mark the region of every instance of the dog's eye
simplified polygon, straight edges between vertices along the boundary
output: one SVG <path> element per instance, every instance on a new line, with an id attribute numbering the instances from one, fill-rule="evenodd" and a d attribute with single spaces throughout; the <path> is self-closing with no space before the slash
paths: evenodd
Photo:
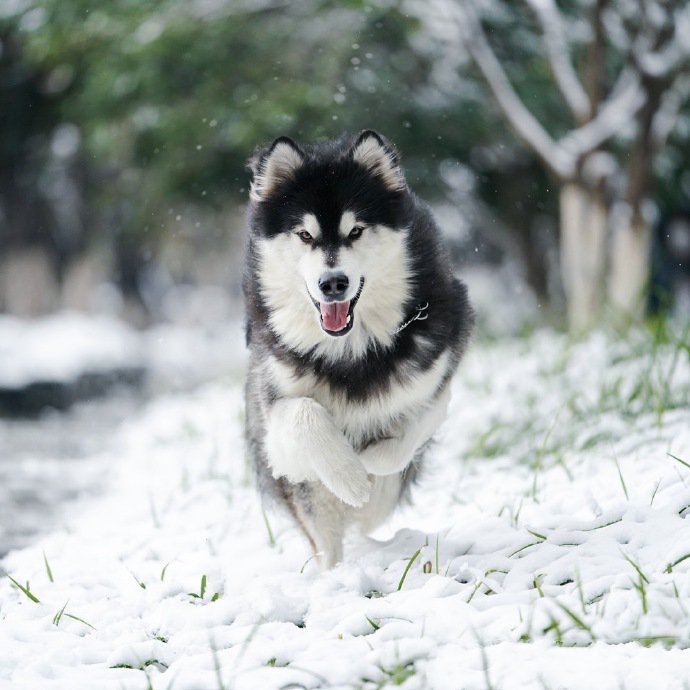
<path id="1" fill-rule="evenodd" d="M 349 234 L 349 239 L 352 240 L 358 239 L 362 234 L 365 228 L 361 225 L 356 225 L 351 231 Z"/>
<path id="2" fill-rule="evenodd" d="M 313 238 L 311 234 L 305 230 L 301 231 L 297 233 L 298 236 L 303 242 L 308 244 L 313 242 Z"/>

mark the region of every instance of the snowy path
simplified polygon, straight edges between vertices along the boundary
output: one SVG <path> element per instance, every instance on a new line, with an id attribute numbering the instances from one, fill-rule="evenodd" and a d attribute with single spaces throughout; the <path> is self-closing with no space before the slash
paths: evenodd
<path id="1" fill-rule="evenodd" d="M 102 475 L 112 460 L 111 444 L 118 439 L 114 433 L 126 419 L 135 418 L 144 401 L 172 390 L 190 390 L 209 380 L 219 381 L 242 370 L 245 356 L 230 357 L 227 351 L 244 350 L 242 327 L 238 323 L 207 324 L 206 328 L 164 324 L 140 333 L 115 318 L 63 312 L 35 320 L 26 320 L 0 314 L 0 558 L 10 550 L 33 542 L 38 534 L 49 532 L 61 521 L 63 508 L 76 498 L 101 492 Z M 126 375 L 138 370 L 147 374 L 136 382 Z M 51 403 L 70 408 L 61 412 L 51 409 Z M 91 381 L 84 387 L 78 381 Z M 125 386 L 119 374 L 125 374 Z"/>
<path id="2" fill-rule="evenodd" d="M 652 349 L 642 336 L 623 343 L 596 334 L 578 345 L 549 334 L 491 347 L 475 345 L 455 383 L 451 412 L 411 506 L 398 513 L 378 536 L 384 544 L 352 537 L 343 566 L 319 575 L 296 529 L 276 515 L 267 516 L 276 542 L 273 546 L 242 456 L 242 384 L 207 386 L 190 394 L 168 395 L 152 403 L 113 440 L 106 494 L 74 511 L 68 524 L 35 546 L 9 555 L 1 566 L 39 601 L 35 602 L 5 578 L 0 583 L 0 688 L 86 690 L 190 690 L 302 688 L 511 689 L 682 690 L 690 685 L 690 497 L 690 365 L 688 349 L 666 345 Z"/>

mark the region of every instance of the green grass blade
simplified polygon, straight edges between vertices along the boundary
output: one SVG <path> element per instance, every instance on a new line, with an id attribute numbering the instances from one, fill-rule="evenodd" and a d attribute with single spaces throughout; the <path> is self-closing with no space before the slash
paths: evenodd
<path id="1" fill-rule="evenodd" d="M 657 493 L 660 487 L 661 481 L 662 480 L 658 480 L 656 484 L 653 492 L 651 496 L 649 505 L 652 506 Z"/>
<path id="2" fill-rule="evenodd" d="M 540 582 L 541 575 L 536 575 L 533 580 L 534 587 L 536 588 L 539 594 L 540 598 L 545 598 L 545 595 Z"/>
<path id="3" fill-rule="evenodd" d="M 547 536 L 537 532 L 530 529 L 526 529 L 529 533 L 542 541 L 546 541 L 547 540 Z"/>
<path id="4" fill-rule="evenodd" d="M 43 551 L 43 556 L 45 567 L 47 574 L 48 577 L 51 583 L 54 583 L 54 577 L 46 556 L 45 551 Z"/>
<path id="5" fill-rule="evenodd" d="M 79 617 L 69 613 L 64 612 L 66 613 L 62 614 L 66 617 L 70 618 L 79 622 L 85 625 L 94 630 L 96 630 L 96 628 L 92 625 L 86 621 Z"/>
<path id="6" fill-rule="evenodd" d="M 380 624 L 377 623 L 368 617 L 366 615 L 365 617 L 368 622 L 372 627 L 374 631 L 376 631 L 380 629 Z"/>
<path id="7" fill-rule="evenodd" d="M 667 453 L 668 456 L 690 469 L 690 463 L 670 453 Z"/>
<path id="8" fill-rule="evenodd" d="M 542 543 L 542 541 L 537 541 L 539 542 L 532 542 L 525 545 L 508 555 L 508 558 L 511 558 L 515 556 L 528 548 Z"/>
<path id="9" fill-rule="evenodd" d="M 132 571 L 127 568 L 127 569 L 131 576 L 135 581 L 141 589 L 146 589 L 146 584 L 137 577 Z"/>
<path id="10" fill-rule="evenodd" d="M 637 564 L 628 556 L 621 550 L 621 553 L 626 561 L 633 567 L 640 577 L 646 584 L 650 584 L 650 582 L 646 575 L 643 572 L 638 564 Z"/>
<path id="11" fill-rule="evenodd" d="M 690 558 L 690 553 L 689 553 L 685 555 L 672 562 L 667 565 L 666 570 L 667 573 L 671 573 L 674 567 L 678 565 L 686 560 Z"/>
<path id="12" fill-rule="evenodd" d="M 39 599 L 29 590 L 28 586 L 25 587 L 13 578 L 11 576 L 7 575 L 11 582 L 21 591 L 32 601 L 36 603 L 41 603 Z"/>
<path id="13" fill-rule="evenodd" d="M 407 575 L 413 563 L 417 559 L 421 552 L 421 547 L 416 550 L 416 551 L 410 558 L 399 582 L 397 589 L 399 592 L 402 588 Z"/>
<path id="14" fill-rule="evenodd" d="M 262 507 L 262 514 L 268 535 L 270 547 L 275 547 L 276 543 L 275 537 L 270 524 L 265 510 Z"/>
<path id="15" fill-rule="evenodd" d="M 630 501 L 628 491 L 621 469 L 619 464 L 618 459 L 615 459 L 615 463 L 620 481 L 626 500 Z"/>
<path id="16" fill-rule="evenodd" d="M 618 523 L 622 522 L 622 518 L 618 518 L 607 523 L 593 527 L 585 528 L 581 529 L 582 532 L 589 532 L 608 527 Z"/>
<path id="17" fill-rule="evenodd" d="M 588 632 L 592 639 L 596 638 L 595 637 L 590 626 L 585 623 L 581 618 L 570 609 L 561 603 L 556 601 L 556 605 L 574 622 L 576 626 L 585 631 Z"/>
<path id="18" fill-rule="evenodd" d="M 300 570 L 300 574 L 303 574 L 306 567 L 313 559 L 317 558 L 319 554 L 313 554 L 304 562 Z"/>
<path id="19" fill-rule="evenodd" d="M 65 611 L 67 605 L 69 601 L 69 599 L 68 599 L 63 606 L 55 615 L 53 619 L 53 623 L 55 626 L 59 626 L 60 621 Z"/>

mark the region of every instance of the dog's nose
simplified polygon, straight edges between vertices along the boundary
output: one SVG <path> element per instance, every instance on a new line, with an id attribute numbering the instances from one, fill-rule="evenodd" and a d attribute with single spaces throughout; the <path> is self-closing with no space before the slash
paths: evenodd
<path id="1" fill-rule="evenodd" d="M 337 301 L 342 298 L 347 290 L 349 283 L 348 277 L 342 272 L 337 273 L 329 272 L 322 275 L 319 280 L 319 288 L 328 301 Z"/>

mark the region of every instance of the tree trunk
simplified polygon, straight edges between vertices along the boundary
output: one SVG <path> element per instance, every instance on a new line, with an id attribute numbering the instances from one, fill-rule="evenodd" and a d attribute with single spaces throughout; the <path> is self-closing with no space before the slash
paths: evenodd
<path id="1" fill-rule="evenodd" d="M 59 288 L 56 272 L 49 252 L 45 247 L 33 246 L 35 247 L 14 248 L 6 252 L 0 259 L 0 310 L 19 317 L 32 318 L 50 313 L 58 306 Z"/>
<path id="2" fill-rule="evenodd" d="M 640 216 L 638 216 L 616 228 L 612 238 L 611 257 L 611 266 L 608 287 L 609 300 L 614 309 L 626 317 L 638 318 L 643 316 L 650 272 L 651 236 L 651 226 Z"/>
<path id="3" fill-rule="evenodd" d="M 611 246 L 611 263 L 608 286 L 608 295 L 611 306 L 623 317 L 637 319 L 643 317 L 651 265 L 651 228 L 642 211 L 645 200 L 652 196 L 652 172 L 654 159 L 662 144 L 654 132 L 654 120 L 661 107 L 663 95 L 670 85 L 664 80 L 646 76 L 643 82 L 646 93 L 645 103 L 639 114 L 639 130 L 630 152 L 626 196 L 628 211 L 614 229 Z"/>
<path id="4" fill-rule="evenodd" d="M 561 267 L 567 306 L 568 321 L 571 330 L 577 332 L 588 330 L 597 323 L 601 311 L 605 270 L 606 243 L 608 224 L 608 211 L 601 194 L 574 182 L 563 183 L 560 192 Z"/>

